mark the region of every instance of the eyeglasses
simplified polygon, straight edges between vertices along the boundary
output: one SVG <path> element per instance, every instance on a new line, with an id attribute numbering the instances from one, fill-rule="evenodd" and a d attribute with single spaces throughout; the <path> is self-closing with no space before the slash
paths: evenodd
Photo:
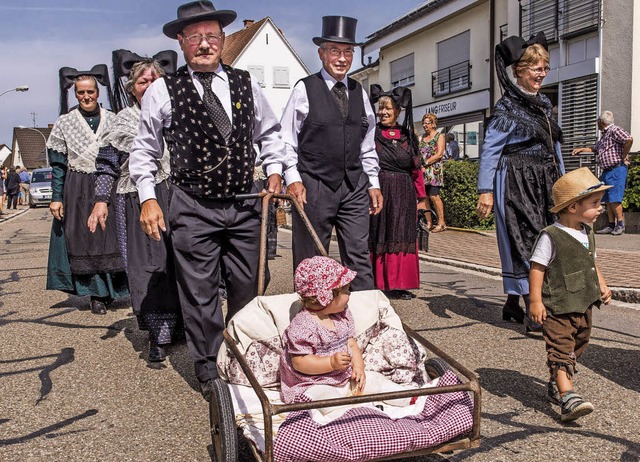
<path id="1" fill-rule="evenodd" d="M 433 122 L 427 121 L 426 121 L 422 124 L 423 126 L 430 125 L 434 125 Z"/>
<path id="2" fill-rule="evenodd" d="M 546 74 L 548 74 L 550 72 L 551 68 L 548 66 L 544 67 L 539 67 L 535 68 L 527 67 L 534 75 L 540 75 L 544 72 Z"/>
<path id="3" fill-rule="evenodd" d="M 191 45 L 199 45 L 204 38 L 209 44 L 215 44 L 219 43 L 223 36 L 221 32 L 220 34 L 211 34 L 205 35 L 197 34 L 187 37 L 183 38 Z"/>
<path id="4" fill-rule="evenodd" d="M 339 57 L 343 54 L 345 58 L 352 58 L 354 54 L 354 50 L 352 49 L 341 50 L 336 48 L 332 48 L 328 49 L 324 48 L 322 49 L 329 54 L 331 56 L 335 58 Z"/>

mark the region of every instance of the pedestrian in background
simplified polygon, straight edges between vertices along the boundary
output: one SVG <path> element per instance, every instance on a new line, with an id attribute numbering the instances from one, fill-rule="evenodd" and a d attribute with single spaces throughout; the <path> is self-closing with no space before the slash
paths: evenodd
<path id="1" fill-rule="evenodd" d="M 503 320 L 513 319 L 521 324 L 526 318 L 519 305 L 519 297 L 523 296 L 527 312 L 529 305 L 529 276 L 531 248 L 540 231 L 555 221 L 554 216 L 550 211 L 552 186 L 565 170 L 560 149 L 561 130 L 552 113 L 552 105 L 548 98 L 539 91 L 549 70 L 549 53 L 544 33 L 539 33 L 528 41 L 516 36 L 509 37 L 496 46 L 495 54 L 497 75 L 504 94 L 494 107 L 494 112 L 488 124 L 481 152 L 478 180 L 478 194 L 477 213 L 480 218 L 488 217 L 495 205 L 494 215 L 502 269 L 503 287 L 508 299 L 502 309 Z M 515 82 L 507 75 L 507 66 L 511 66 Z M 527 321 L 527 331 L 540 328 Z"/>
<path id="2" fill-rule="evenodd" d="M 603 111 L 597 121 L 598 127 L 602 134 L 600 140 L 592 147 L 577 148 L 572 151 L 572 155 L 592 152 L 596 154 L 596 161 L 601 170 L 600 180 L 605 184 L 613 186 L 610 190 L 606 191 L 603 200 L 607 205 L 608 225 L 596 232 L 596 234 L 603 234 L 622 235 L 625 230 L 622 202 L 626 185 L 626 179 L 630 162 L 629 153 L 634 140 L 629 133 L 620 127 L 614 124 L 614 114 L 610 111 Z"/>
<path id="3" fill-rule="evenodd" d="M 22 168 L 19 174 L 21 182 L 21 205 L 29 205 L 29 192 L 30 182 L 31 178 L 29 173 L 26 168 Z"/>
<path id="4" fill-rule="evenodd" d="M 2 167 L 0 170 L 0 215 L 4 214 L 3 209 L 4 211 L 4 207 L 6 195 L 6 188 L 5 183 L 7 175 L 7 171 L 6 167 Z"/>
<path id="5" fill-rule="evenodd" d="M 447 133 L 446 137 L 445 160 L 453 160 L 457 161 L 460 160 L 459 144 L 458 144 L 453 133 Z"/>
<path id="6" fill-rule="evenodd" d="M 593 322 L 593 306 L 599 308 L 602 303 L 609 304 L 612 295 L 596 262 L 596 251 L 594 234 L 591 227 L 602 211 L 601 200 L 606 190 L 612 188 L 602 183 L 584 166 L 561 177 L 553 187 L 553 198 L 554 206 L 551 211 L 558 214 L 558 221 L 542 230 L 532 250 L 530 277 L 531 320 L 542 325 L 547 354 L 547 363 L 549 370 L 548 399 L 553 403 L 561 406 L 561 421 L 571 421 L 593 412 L 593 405 L 575 392 L 573 382 L 576 363 L 588 346 Z"/>
<path id="7" fill-rule="evenodd" d="M 436 115 L 432 113 L 426 113 L 422 119 L 422 125 L 424 129 L 424 133 L 420 139 L 419 148 L 422 159 L 423 170 L 425 189 L 432 207 L 434 208 L 437 216 L 438 222 L 435 226 L 431 227 L 432 223 L 431 213 L 427 213 L 427 226 L 435 233 L 446 230 L 446 226 L 444 218 L 444 208 L 442 200 L 439 193 L 444 184 L 443 162 L 445 150 L 445 138 L 437 129 L 437 123 L 438 119 Z"/>
<path id="8" fill-rule="evenodd" d="M 7 209 L 12 209 L 16 210 L 18 203 L 21 183 L 19 174 L 20 166 L 8 170 L 7 176 L 5 182 L 6 191 L 7 197 Z"/>

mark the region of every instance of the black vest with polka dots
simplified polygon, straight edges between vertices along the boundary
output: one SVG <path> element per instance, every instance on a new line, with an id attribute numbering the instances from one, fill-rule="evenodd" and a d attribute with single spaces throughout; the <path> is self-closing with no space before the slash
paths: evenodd
<path id="1" fill-rule="evenodd" d="M 170 97 L 172 112 L 172 121 L 170 126 L 163 131 L 170 154 L 172 180 L 175 185 L 194 196 L 213 198 L 224 198 L 237 194 L 250 192 L 256 155 L 252 142 L 253 137 L 254 105 L 250 76 L 248 72 L 223 65 L 228 77 L 232 107 L 232 132 L 226 143 L 215 125 L 195 87 L 186 67 L 181 67 L 175 74 L 164 77 Z"/>

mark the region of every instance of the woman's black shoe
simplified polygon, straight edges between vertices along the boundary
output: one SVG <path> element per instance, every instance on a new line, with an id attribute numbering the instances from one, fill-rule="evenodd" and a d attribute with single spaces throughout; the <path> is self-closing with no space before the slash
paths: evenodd
<path id="1" fill-rule="evenodd" d="M 396 292 L 398 299 L 405 300 L 410 300 L 414 297 L 412 293 L 406 290 L 396 290 Z"/>
<path id="2" fill-rule="evenodd" d="M 519 306 L 520 305 L 513 305 L 508 302 L 503 306 L 502 313 L 502 318 L 504 321 L 508 321 L 512 319 L 516 322 L 521 324 L 524 322 L 525 314 Z"/>
<path id="3" fill-rule="evenodd" d="M 93 299 L 92 299 L 90 303 L 90 309 L 93 314 L 100 315 L 105 315 L 107 312 L 105 303 L 99 300 Z"/>
<path id="4" fill-rule="evenodd" d="M 166 357 L 166 350 L 161 346 L 154 343 L 156 342 L 150 342 L 149 354 L 148 358 L 149 362 L 161 362 L 165 361 Z"/>

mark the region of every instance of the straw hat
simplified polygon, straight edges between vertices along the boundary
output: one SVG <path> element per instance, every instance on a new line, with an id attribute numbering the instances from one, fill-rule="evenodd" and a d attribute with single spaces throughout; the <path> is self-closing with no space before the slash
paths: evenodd
<path id="1" fill-rule="evenodd" d="M 613 187 L 609 185 L 605 185 L 586 167 L 582 167 L 566 174 L 556 181 L 552 189 L 553 201 L 556 205 L 550 209 L 552 213 L 556 213 L 575 202 L 595 193 L 604 191 Z"/>

